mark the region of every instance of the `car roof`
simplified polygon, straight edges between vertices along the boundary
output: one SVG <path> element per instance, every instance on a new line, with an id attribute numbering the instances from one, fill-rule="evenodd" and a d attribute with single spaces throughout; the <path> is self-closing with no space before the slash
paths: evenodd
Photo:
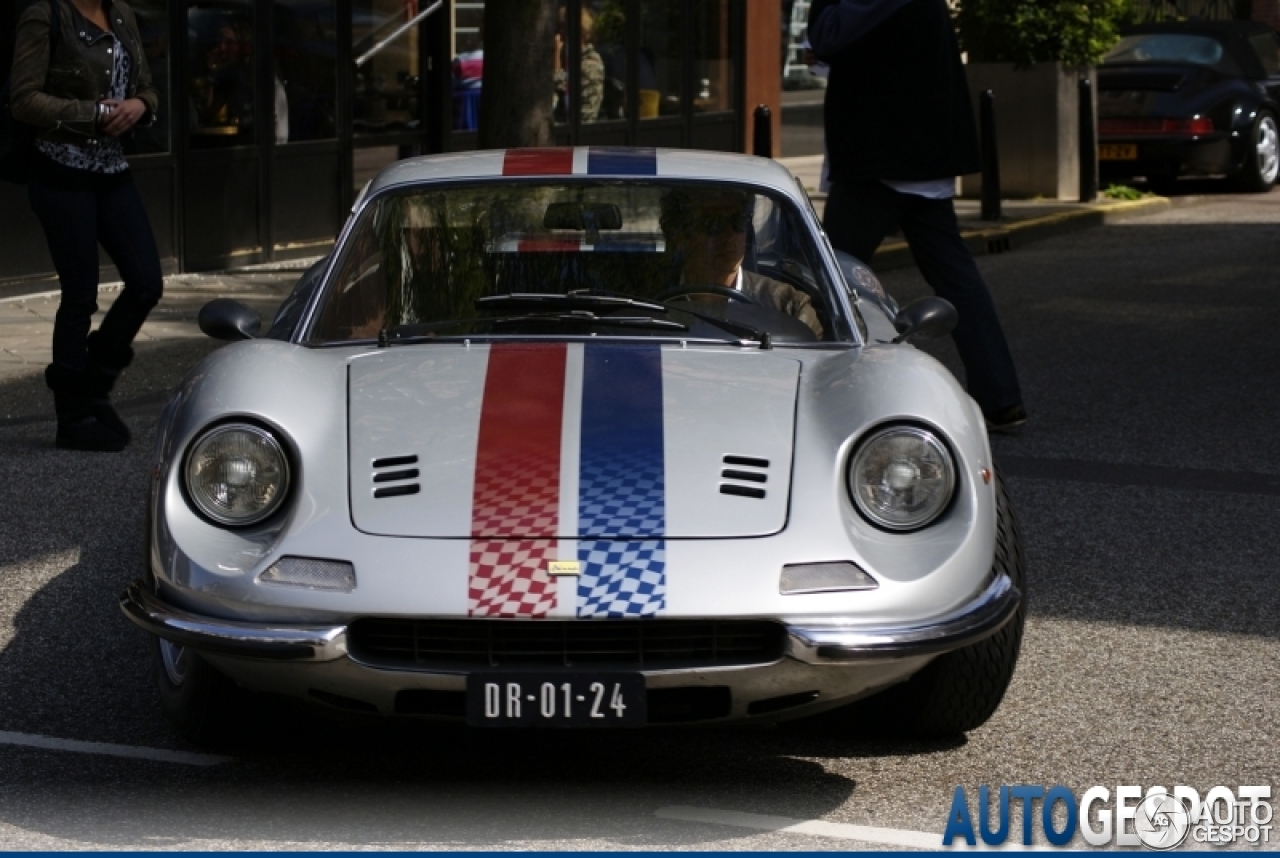
<path id="1" fill-rule="evenodd" d="M 382 170 L 371 182 L 366 193 L 371 195 L 390 188 L 442 181 L 491 180 L 518 178 L 634 180 L 661 179 L 723 181 L 761 186 L 789 197 L 801 205 L 807 204 L 793 175 L 782 165 L 770 159 L 733 153 L 658 148 L 581 146 L 473 151 L 422 156 L 399 161 Z"/>

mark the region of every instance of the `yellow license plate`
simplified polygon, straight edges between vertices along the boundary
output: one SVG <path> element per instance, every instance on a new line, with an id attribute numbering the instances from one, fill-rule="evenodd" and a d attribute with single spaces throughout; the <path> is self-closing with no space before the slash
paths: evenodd
<path id="1" fill-rule="evenodd" d="M 1138 148 L 1136 144 L 1100 144 L 1098 147 L 1098 154 L 1099 160 L 1136 160 L 1138 156 Z"/>

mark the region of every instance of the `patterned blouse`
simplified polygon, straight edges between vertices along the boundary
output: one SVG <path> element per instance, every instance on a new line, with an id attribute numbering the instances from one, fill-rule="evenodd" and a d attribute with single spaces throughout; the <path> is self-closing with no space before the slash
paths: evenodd
<path id="1" fill-rule="evenodd" d="M 120 138 L 104 135 L 99 138 L 97 146 L 84 146 L 40 140 L 35 143 L 39 151 L 57 163 L 70 168 L 104 174 L 117 174 L 128 169 Z M 127 51 L 113 33 L 103 31 L 90 23 L 86 30 L 86 38 L 91 44 L 102 39 L 110 39 L 113 43 L 110 51 L 113 57 L 113 68 L 108 98 L 122 101 L 126 98 L 132 63 Z"/>

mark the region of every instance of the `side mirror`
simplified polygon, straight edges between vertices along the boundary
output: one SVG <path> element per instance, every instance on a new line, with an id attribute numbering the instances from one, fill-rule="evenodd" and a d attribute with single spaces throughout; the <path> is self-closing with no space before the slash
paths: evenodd
<path id="1" fill-rule="evenodd" d="M 201 331 L 212 338 L 232 342 L 241 340 L 252 339 L 258 336 L 261 326 L 261 319 L 258 313 L 242 303 L 231 299 L 219 298 L 211 301 L 202 307 L 198 315 L 198 324 Z"/>
<path id="2" fill-rule="evenodd" d="M 954 329 L 958 321 L 958 313 L 951 303 L 939 297 L 930 296 L 917 299 L 901 309 L 895 317 L 893 323 L 899 334 L 892 342 L 900 343 L 913 338 L 931 339 L 946 335 Z"/>

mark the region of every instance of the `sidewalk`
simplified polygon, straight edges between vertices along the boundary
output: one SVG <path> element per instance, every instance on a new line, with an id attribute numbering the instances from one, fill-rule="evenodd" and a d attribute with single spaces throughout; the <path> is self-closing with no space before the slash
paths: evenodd
<path id="1" fill-rule="evenodd" d="M 979 200 L 957 199 L 955 205 L 962 235 L 974 256 L 1005 252 L 1030 242 L 1077 230 L 1164 211 L 1175 204 L 1166 197 L 1153 196 L 1137 200 L 1112 200 L 1101 198 L 1092 203 L 1050 200 L 1003 200 L 1002 219 L 998 222 L 981 220 Z M 819 215 L 823 213 L 826 195 L 818 191 L 823 155 L 779 159 L 800 181 L 808 192 Z M 901 239 L 890 238 L 878 250 L 872 262 L 872 269 L 880 271 L 909 267 L 914 264 L 907 246 Z M 1176 204 L 1180 206 L 1197 203 L 1198 197 L 1180 197 Z"/>

